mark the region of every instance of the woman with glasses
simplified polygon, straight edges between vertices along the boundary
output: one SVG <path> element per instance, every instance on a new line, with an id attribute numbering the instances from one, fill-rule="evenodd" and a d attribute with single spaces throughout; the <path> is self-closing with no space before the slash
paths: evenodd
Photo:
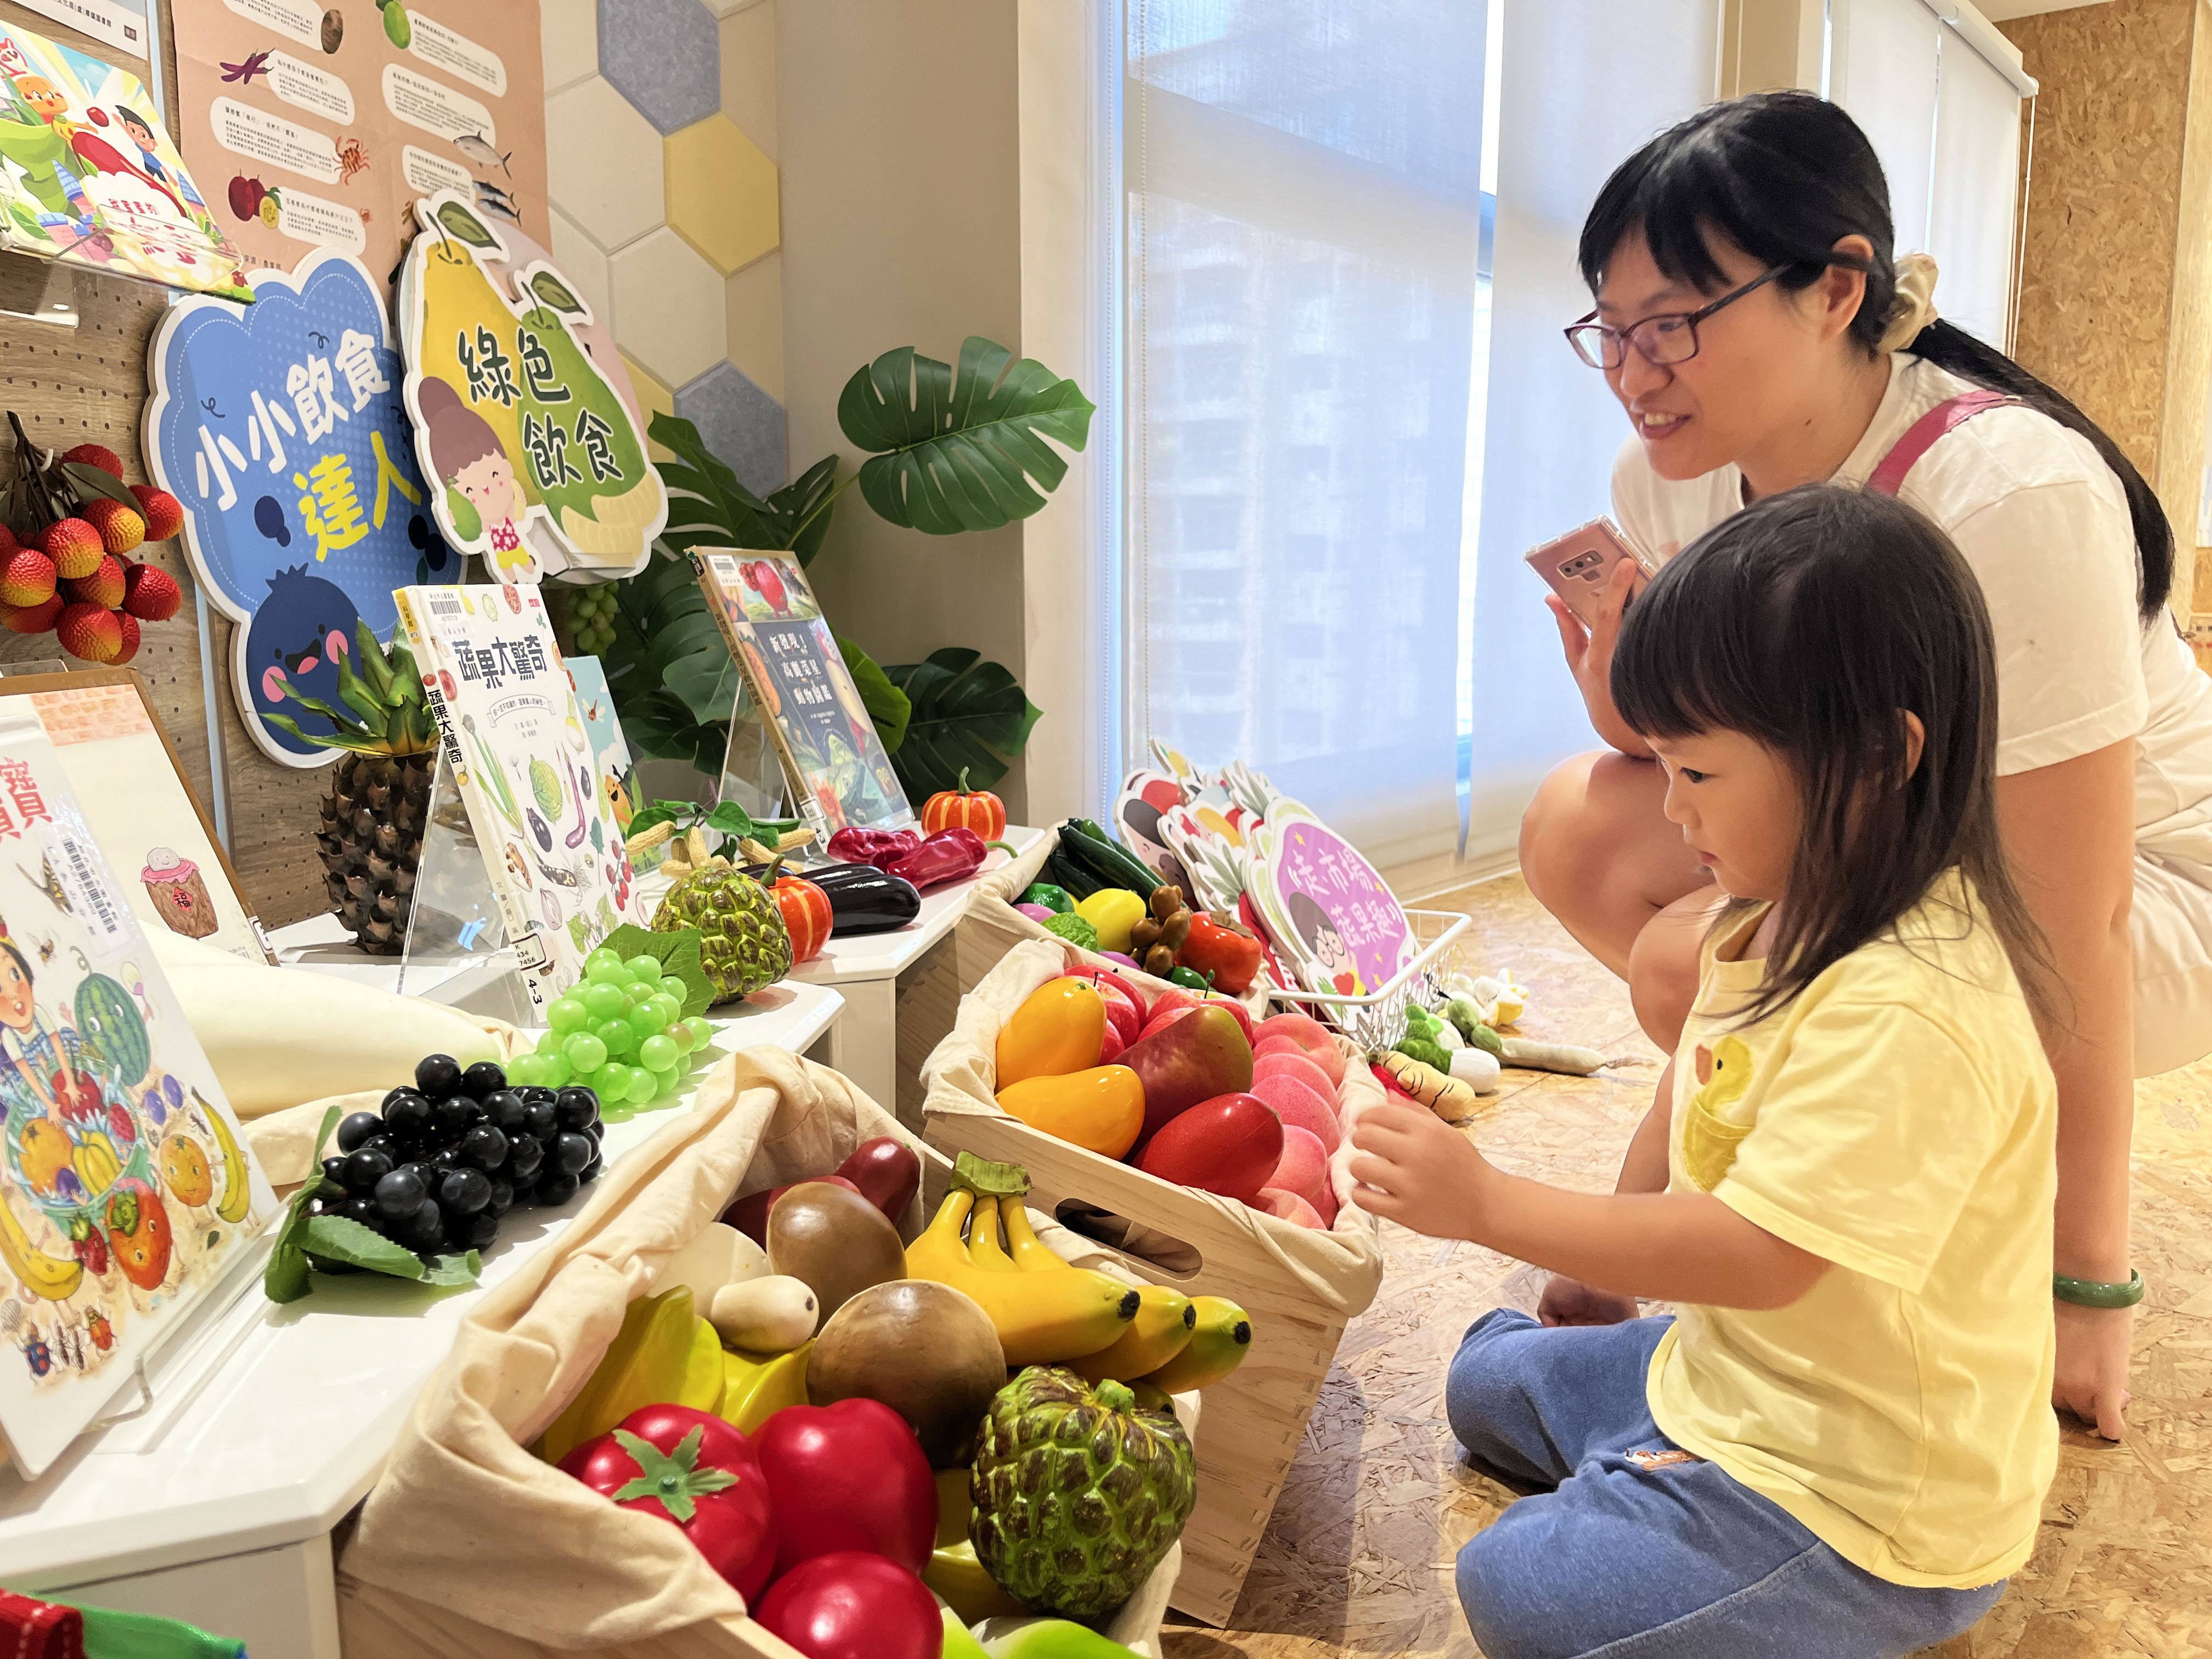
<path id="1" fill-rule="evenodd" d="M 1851 483 L 1901 496 L 1950 534 L 1977 577 L 1992 621 L 1999 676 L 1997 816 L 2015 878 L 2052 951 L 2065 1030 L 2046 1033 L 2060 1093 L 2054 1292 L 2058 1346 L 2053 1399 L 2112 1439 L 2122 1434 L 2132 1306 L 2142 1291 L 2130 1260 L 2128 1171 L 2134 1080 L 2212 1054 L 2212 685 L 2167 615 L 2174 538 L 2153 489 L 2115 443 L 2068 399 L 1996 350 L 1937 318 L 1933 262 L 1896 253 L 1885 178 L 1869 142 L 1842 109 L 1807 94 L 1769 94 L 1713 106 L 1649 143 L 1607 180 L 1583 227 L 1578 260 L 1598 305 L 1567 332 L 1576 351 L 1606 376 L 1634 428 L 1614 467 L 1615 514 L 1632 542 L 1662 562 L 1748 503 L 1814 481 Z M 1723 896 L 1662 807 L 1668 780 L 1652 752 L 1619 718 L 1608 688 L 1613 643 L 1637 574 L 1623 562 L 1590 629 L 1549 600 L 1603 750 L 1565 763 L 1547 779 L 1524 818 L 1520 859 L 1531 890 L 1589 950 L 1628 981 L 1641 1024 L 1671 1054 L 1690 1007 L 1705 924 Z M 1589 1323 L 1633 1316 L 1634 1305 L 1556 1278 L 1544 1294 L 1547 1323 Z M 1671 1069 L 1626 1167 L 1665 1184 Z"/>

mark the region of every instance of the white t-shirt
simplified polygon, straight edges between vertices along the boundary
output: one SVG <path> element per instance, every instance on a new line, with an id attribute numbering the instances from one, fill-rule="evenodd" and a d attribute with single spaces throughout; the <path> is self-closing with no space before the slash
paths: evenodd
<path id="1" fill-rule="evenodd" d="M 2212 884 L 2212 683 L 2163 609 L 2145 625 L 2137 612 L 2138 564 L 2126 499 L 2119 481 L 2084 438 L 2027 407 L 2004 406 L 1980 413 L 1938 440 L 1911 469 L 1898 495 L 1946 530 L 1978 578 L 1992 623 L 1999 686 L 1999 775 L 2031 771 L 2092 752 L 2132 736 L 2138 738 L 2136 817 L 2137 848 Z M 1612 493 L 1621 526 L 1656 560 L 1667 559 L 1743 505 L 1741 471 L 1733 464 L 1684 483 L 1659 478 L 1632 433 L 1616 459 Z M 1938 404 L 1975 387 L 1935 365 L 1903 352 L 1893 354 L 1889 386 L 1868 429 L 1832 481 L 1862 484 L 1916 421 Z"/>

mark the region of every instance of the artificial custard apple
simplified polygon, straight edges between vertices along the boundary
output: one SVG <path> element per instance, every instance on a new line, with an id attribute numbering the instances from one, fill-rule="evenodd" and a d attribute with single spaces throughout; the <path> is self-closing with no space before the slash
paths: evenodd
<path id="1" fill-rule="evenodd" d="M 1192 1009 L 1126 1049 L 1118 1063 L 1135 1071 L 1143 1085 L 1146 1112 L 1138 1143 L 1140 1147 L 1185 1109 L 1222 1096 L 1249 1091 L 1253 1088 L 1253 1054 L 1235 1018 L 1219 1006 Z"/>
<path id="2" fill-rule="evenodd" d="M 1188 1438 L 1173 1416 L 1141 1409 L 1129 1388 L 1111 1381 L 1093 1385 L 1065 1367 L 1031 1366 L 998 1392 L 985 1419 L 971 1477 L 970 1537 L 979 1559 L 999 1585 L 1034 1611 L 1082 1620 L 1112 1612 L 1128 1600 L 1177 1540 L 1195 1504 L 1194 1459 Z"/>
<path id="3" fill-rule="evenodd" d="M 661 899 L 650 924 L 653 931 L 668 933 L 696 928 L 701 935 L 702 967 L 714 988 L 716 1004 L 739 998 L 783 978 L 793 964 L 791 939 L 776 902 L 758 883 L 735 868 L 710 866 L 679 878 Z"/>

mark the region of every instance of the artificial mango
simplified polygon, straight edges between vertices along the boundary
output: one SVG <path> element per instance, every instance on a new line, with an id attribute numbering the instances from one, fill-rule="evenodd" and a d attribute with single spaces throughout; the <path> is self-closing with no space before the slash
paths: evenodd
<path id="1" fill-rule="evenodd" d="M 1125 1066 L 1101 1066 L 1061 1076 L 1036 1077 L 999 1090 L 996 1099 L 1001 1109 L 1049 1135 L 1117 1160 L 1133 1146 L 1145 1121 L 1145 1090 L 1136 1073 Z"/>
<path id="2" fill-rule="evenodd" d="M 996 1044 L 997 1084 L 1000 1089 L 1035 1078 L 1066 1075 L 1095 1067 L 1100 1063 L 1107 1018 L 1103 1000 L 1088 981 L 1063 976 L 1048 981 L 1029 995 L 1001 1029 Z"/>

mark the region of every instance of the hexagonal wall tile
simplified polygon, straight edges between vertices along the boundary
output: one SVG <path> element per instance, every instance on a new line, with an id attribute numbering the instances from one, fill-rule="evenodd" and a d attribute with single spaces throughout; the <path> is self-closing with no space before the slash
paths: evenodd
<path id="1" fill-rule="evenodd" d="M 780 241 L 779 179 L 775 165 L 726 117 L 718 112 L 665 139 L 665 168 L 668 223 L 727 276 L 775 248 Z"/>
<path id="2" fill-rule="evenodd" d="M 643 422 L 649 432 L 655 412 L 672 414 L 675 412 L 674 395 L 626 351 L 620 353 L 638 401 Z M 650 456 L 656 459 L 669 458 L 671 453 L 656 444 L 648 443 Z"/>
<path id="3" fill-rule="evenodd" d="M 730 465 L 740 482 L 758 495 L 769 494 L 787 482 L 787 449 L 784 413 L 781 406 L 729 362 L 719 362 L 675 394 L 676 414 L 694 422 L 709 449 Z"/>
<path id="4" fill-rule="evenodd" d="M 665 136 L 720 110 L 720 40 L 714 17 L 696 0 L 599 0 L 599 53 L 601 73 Z"/>
<path id="5" fill-rule="evenodd" d="M 666 385 L 681 387 L 726 355 L 726 292 L 721 276 L 672 229 L 663 227 L 615 254 L 610 263 L 614 304 L 622 347 Z"/>
<path id="6" fill-rule="evenodd" d="M 662 222 L 665 193 L 661 140 L 650 124 L 605 80 L 594 76 L 550 98 L 545 107 L 550 198 L 602 250 L 611 252 L 634 240 Z"/>
<path id="7" fill-rule="evenodd" d="M 781 403 L 785 396 L 781 269 L 781 253 L 772 253 L 731 276 L 726 281 L 727 358 L 766 393 Z"/>
<path id="8" fill-rule="evenodd" d="M 773 7 L 757 5 L 724 17 L 720 24 L 721 110 L 773 160 L 778 159 L 775 44 L 775 19 Z"/>
<path id="9" fill-rule="evenodd" d="M 549 95 L 598 72 L 596 0 L 541 0 L 541 25 L 545 88 Z"/>
<path id="10" fill-rule="evenodd" d="M 550 250 L 556 264 L 592 309 L 596 320 L 613 326 L 607 257 L 557 206 L 550 210 Z"/>

